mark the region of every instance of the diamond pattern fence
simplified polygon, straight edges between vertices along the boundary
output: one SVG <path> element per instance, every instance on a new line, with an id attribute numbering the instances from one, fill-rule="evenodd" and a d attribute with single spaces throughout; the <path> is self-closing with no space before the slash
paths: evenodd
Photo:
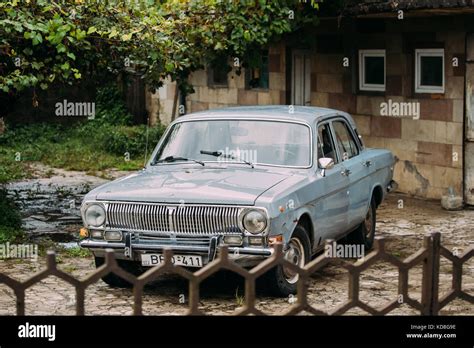
<path id="1" fill-rule="evenodd" d="M 275 266 L 282 265 L 295 271 L 300 275 L 297 286 L 297 299 L 284 315 L 294 315 L 304 312 L 316 315 L 341 315 L 354 308 L 359 308 L 373 315 L 384 315 L 396 309 L 402 305 L 398 298 L 394 299 L 382 308 L 377 309 L 360 300 L 360 273 L 378 262 L 387 262 L 398 269 L 398 294 L 403 296 L 403 302 L 418 311 L 422 315 L 438 315 L 439 311 L 455 299 L 461 299 L 474 304 L 474 297 L 462 289 L 463 266 L 474 254 L 474 246 L 470 246 L 462 255 L 456 255 L 440 244 L 440 233 L 436 232 L 425 236 L 422 248 L 404 260 L 399 259 L 386 251 L 384 238 L 376 237 L 374 250 L 365 257 L 354 263 L 346 260 L 330 258 L 323 253 L 302 268 L 290 263 L 284 258 L 281 244 L 276 245 L 273 255 L 252 269 L 245 269 L 229 259 L 227 247 L 222 248 L 217 258 L 198 271 L 193 273 L 184 268 L 171 264 L 172 251 L 168 250 L 164 252 L 165 260 L 163 264 L 153 267 L 137 278 L 120 268 L 116 261 L 112 250 L 107 250 L 105 263 L 83 280 L 79 280 L 58 269 L 54 252 L 47 252 L 47 268 L 24 281 L 20 282 L 0 272 L 0 282 L 13 290 L 16 297 L 17 315 L 25 315 L 25 290 L 49 276 L 55 276 L 72 285 L 76 292 L 76 315 L 85 315 L 85 290 L 111 272 L 133 284 L 133 315 L 142 315 L 142 298 L 145 285 L 157 279 L 164 274 L 177 274 L 189 281 L 189 315 L 202 315 L 199 306 L 200 297 L 199 292 L 200 284 L 214 273 L 225 269 L 238 274 L 245 279 L 245 298 L 243 306 L 236 311 L 235 315 L 261 315 L 265 314 L 256 308 L 256 280 Z M 329 312 L 316 309 L 309 304 L 307 296 L 310 276 L 330 262 L 346 270 L 349 276 L 348 293 L 348 300 Z M 439 293 L 439 276 L 441 255 L 452 263 L 452 280 L 451 289 L 440 298 Z M 408 292 L 409 269 L 422 265 L 421 301 L 411 298 Z"/>

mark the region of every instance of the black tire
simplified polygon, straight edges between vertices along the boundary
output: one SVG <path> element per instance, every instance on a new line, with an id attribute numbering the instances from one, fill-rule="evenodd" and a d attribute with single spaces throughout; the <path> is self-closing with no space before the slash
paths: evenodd
<path id="1" fill-rule="evenodd" d="M 347 236 L 346 240 L 348 244 L 354 244 L 363 245 L 365 252 L 367 252 L 371 250 L 373 246 L 376 229 L 376 203 L 374 197 L 372 197 L 366 217 L 364 221 L 359 225 L 357 229 L 352 232 Z"/>
<path id="2" fill-rule="evenodd" d="M 285 297 L 296 293 L 297 289 L 297 283 L 299 279 L 299 275 L 295 273 L 296 279 L 293 278 L 291 273 L 280 265 L 271 270 L 266 273 L 267 286 L 274 295 Z M 295 229 L 286 248 L 284 248 L 285 257 L 291 257 L 295 256 L 298 257 L 298 255 L 291 255 L 290 252 L 292 245 L 302 250 L 303 261 L 294 259 L 295 264 L 303 265 L 309 262 L 311 257 L 311 245 L 309 237 L 306 230 L 302 226 L 298 225 Z"/>
<path id="3" fill-rule="evenodd" d="M 104 282 L 112 287 L 123 288 L 130 288 L 134 285 L 116 275 L 114 273 L 110 273 L 105 276 L 101 278 Z M 129 273 L 136 276 L 140 275 L 144 272 L 141 266 L 138 262 L 123 260 L 117 260 L 118 265 L 124 270 Z M 101 257 L 95 257 L 95 264 L 97 268 L 101 266 L 105 263 L 105 259 Z"/>

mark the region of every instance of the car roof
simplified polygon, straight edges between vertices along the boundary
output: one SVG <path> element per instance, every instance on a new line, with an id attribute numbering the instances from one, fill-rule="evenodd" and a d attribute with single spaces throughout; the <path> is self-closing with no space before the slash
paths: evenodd
<path id="1" fill-rule="evenodd" d="M 231 107 L 201 111 L 184 115 L 178 118 L 177 121 L 193 120 L 219 117 L 220 118 L 233 118 L 237 117 L 254 118 L 262 120 L 269 119 L 276 119 L 298 121 L 304 122 L 310 124 L 326 116 L 340 115 L 345 116 L 352 125 L 352 126 L 356 126 L 350 115 L 342 111 L 327 108 L 302 106 L 292 106 L 292 110 L 289 105 L 267 105 L 263 106 L 247 106 Z M 293 112 L 289 113 L 291 109 Z"/>

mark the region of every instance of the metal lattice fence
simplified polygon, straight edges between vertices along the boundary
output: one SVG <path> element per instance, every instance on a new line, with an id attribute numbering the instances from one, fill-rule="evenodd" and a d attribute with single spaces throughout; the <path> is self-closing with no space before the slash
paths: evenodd
<path id="1" fill-rule="evenodd" d="M 440 244 L 440 233 L 433 233 L 425 236 L 422 248 L 404 260 L 399 259 L 386 251 L 384 238 L 376 237 L 374 250 L 365 257 L 354 263 L 346 260 L 327 257 L 324 253 L 301 268 L 287 261 L 284 257 L 281 244 L 275 245 L 275 252 L 267 259 L 252 269 L 245 269 L 229 259 L 227 248 L 223 247 L 217 258 L 198 271 L 193 273 L 184 268 L 171 264 L 172 251 L 168 250 L 164 251 L 164 263 L 151 269 L 137 277 L 126 272 L 117 263 L 112 250 L 107 250 L 105 263 L 83 280 L 79 280 L 57 268 L 55 252 L 47 252 L 47 268 L 24 281 L 18 281 L 0 272 L 0 282 L 13 290 L 16 298 L 17 315 L 25 315 L 25 294 L 26 290 L 49 276 L 56 276 L 74 287 L 76 294 L 76 315 L 85 315 L 85 290 L 109 273 L 113 273 L 124 279 L 133 285 L 133 315 L 142 315 L 142 306 L 144 286 L 165 274 L 176 274 L 186 279 L 189 283 L 189 315 L 200 315 L 204 314 L 199 308 L 200 296 L 199 289 L 202 282 L 218 271 L 227 270 L 236 273 L 245 279 L 245 299 L 242 307 L 235 312 L 236 315 L 265 314 L 256 308 L 256 280 L 277 265 L 282 265 L 299 274 L 296 301 L 284 314 L 291 315 L 307 312 L 316 315 L 342 315 L 354 308 L 359 308 L 373 315 L 384 315 L 398 308 L 404 303 L 416 310 L 422 315 L 437 315 L 439 311 L 455 299 L 461 299 L 474 304 L 474 297 L 463 290 L 462 286 L 463 274 L 463 265 L 474 255 L 474 246 L 470 246 L 462 255 L 456 255 Z M 311 306 L 308 301 L 308 284 L 311 275 L 326 266 L 330 262 L 346 270 L 349 276 L 348 299 L 332 311 L 322 311 Z M 398 269 L 398 294 L 403 296 L 403 303 L 395 298 L 382 308 L 377 309 L 360 300 L 360 274 L 378 262 L 384 262 L 392 265 Z M 452 282 L 450 290 L 440 298 L 439 291 L 440 257 L 444 257 L 452 263 Z M 421 302 L 409 296 L 409 270 L 419 265 L 422 267 Z"/>

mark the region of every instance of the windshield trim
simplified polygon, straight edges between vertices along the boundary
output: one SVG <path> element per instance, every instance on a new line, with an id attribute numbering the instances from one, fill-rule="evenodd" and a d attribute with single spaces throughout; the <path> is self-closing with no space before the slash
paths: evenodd
<path id="1" fill-rule="evenodd" d="M 274 118 L 268 118 L 260 119 L 253 117 L 241 117 L 232 115 L 234 117 L 204 117 L 199 119 L 177 120 L 170 124 L 166 131 L 161 138 L 146 166 L 150 167 L 162 146 L 164 141 L 175 125 L 179 123 L 189 122 L 212 121 L 237 121 L 244 120 L 249 121 L 264 122 L 268 121 L 272 122 L 276 122 L 298 124 L 305 126 L 309 129 L 310 139 L 310 154 L 309 152 L 310 160 L 309 165 L 305 166 L 296 166 L 272 164 L 256 162 L 251 164 L 260 166 L 264 166 L 285 168 L 308 169 L 313 167 L 313 128 L 309 123 L 298 120 Z M 162 163 L 156 163 L 154 167 L 165 165 L 192 164 L 186 161 L 178 161 L 180 162 Z M 240 164 L 240 161 L 230 161 L 226 162 L 218 161 L 207 161 L 203 160 L 204 163 L 223 163 Z"/>

